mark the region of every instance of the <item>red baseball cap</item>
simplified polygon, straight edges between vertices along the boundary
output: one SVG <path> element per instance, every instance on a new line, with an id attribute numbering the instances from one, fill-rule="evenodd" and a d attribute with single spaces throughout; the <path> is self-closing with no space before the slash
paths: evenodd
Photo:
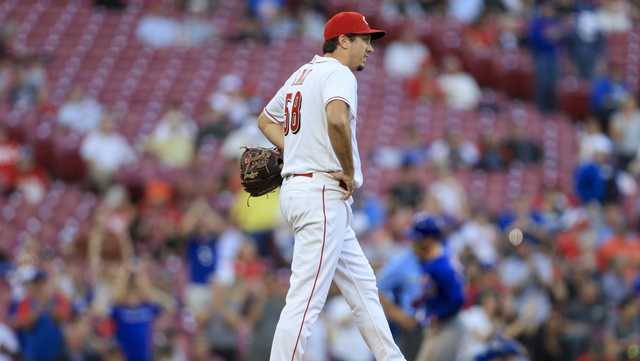
<path id="1" fill-rule="evenodd" d="M 328 40 L 344 34 L 355 34 L 359 35 L 366 34 L 370 34 L 372 39 L 377 39 L 383 37 L 386 33 L 385 31 L 377 29 L 370 28 L 365 18 L 365 16 L 357 12 L 339 12 L 329 19 L 325 25 L 324 34 L 324 41 Z"/>

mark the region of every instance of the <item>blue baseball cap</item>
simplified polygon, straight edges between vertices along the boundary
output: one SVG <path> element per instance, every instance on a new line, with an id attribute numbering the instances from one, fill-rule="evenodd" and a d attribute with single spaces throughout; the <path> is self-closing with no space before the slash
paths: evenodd
<path id="1" fill-rule="evenodd" d="M 415 219 L 411 228 L 407 234 L 407 238 L 413 241 L 417 241 L 427 238 L 443 239 L 445 225 L 443 220 L 436 216 L 428 215 L 418 215 Z"/>

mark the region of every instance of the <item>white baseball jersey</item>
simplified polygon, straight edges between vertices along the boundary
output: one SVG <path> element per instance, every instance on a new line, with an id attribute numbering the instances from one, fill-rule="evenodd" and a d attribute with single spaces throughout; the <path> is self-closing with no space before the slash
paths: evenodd
<path id="1" fill-rule="evenodd" d="M 342 168 L 332 146 L 328 132 L 326 106 L 330 101 L 340 99 L 349 105 L 354 168 L 354 181 L 356 188 L 363 184 L 363 178 L 356 137 L 357 101 L 357 81 L 350 69 L 342 64 L 335 58 L 316 55 L 311 62 L 305 64 L 292 74 L 265 108 L 265 113 L 271 120 L 284 126 L 284 162 L 282 176 L 298 173 L 341 171 Z"/>

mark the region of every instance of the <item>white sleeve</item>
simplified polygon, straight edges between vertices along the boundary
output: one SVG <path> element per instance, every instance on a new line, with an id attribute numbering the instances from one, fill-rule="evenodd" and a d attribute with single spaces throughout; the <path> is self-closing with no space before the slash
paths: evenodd
<path id="1" fill-rule="evenodd" d="M 264 112 L 268 118 L 272 121 L 277 124 L 284 123 L 285 117 L 285 103 L 285 93 L 285 85 L 283 85 L 269 102 L 264 109 Z"/>
<path id="2" fill-rule="evenodd" d="M 356 109 L 355 109 L 357 98 L 357 85 L 355 77 L 351 71 L 346 68 L 342 67 L 330 74 L 323 85 L 322 90 L 323 103 L 325 107 L 330 102 L 334 100 L 341 100 L 349 106 L 351 112 L 355 115 Z"/>

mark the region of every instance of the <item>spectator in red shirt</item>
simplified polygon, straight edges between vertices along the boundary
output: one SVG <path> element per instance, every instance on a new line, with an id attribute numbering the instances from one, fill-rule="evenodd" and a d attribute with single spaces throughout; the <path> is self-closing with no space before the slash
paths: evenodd
<path id="1" fill-rule="evenodd" d="M 20 157 L 18 144 L 9 139 L 5 130 L 0 125 L 0 193 L 14 188 L 17 170 L 17 165 Z"/>

